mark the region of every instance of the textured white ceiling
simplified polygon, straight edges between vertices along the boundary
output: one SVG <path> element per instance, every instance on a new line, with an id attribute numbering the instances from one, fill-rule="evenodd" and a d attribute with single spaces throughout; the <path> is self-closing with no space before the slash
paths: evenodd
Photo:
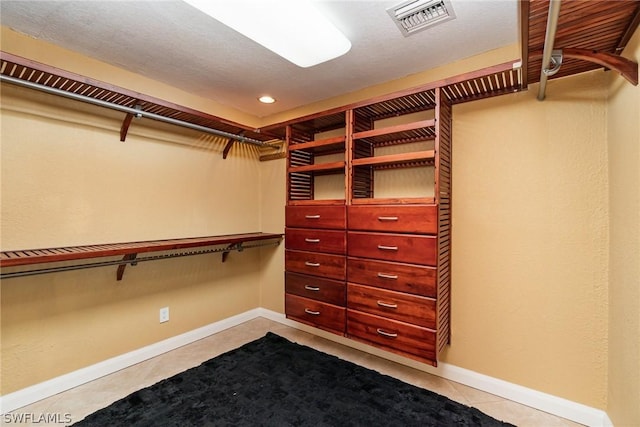
<path id="1" fill-rule="evenodd" d="M 518 0 L 451 0 L 458 18 L 405 38 L 385 10 L 401 1 L 334 0 L 316 1 L 318 8 L 325 12 L 352 42 L 352 48 L 346 55 L 310 68 L 299 68 L 181 1 L 166 0 L 112 1 L 23 1 L 1 0 L 0 5 L 0 22 L 4 26 L 114 65 L 133 71 L 261 117 L 398 78 L 517 42 L 518 38 Z M 274 105 L 259 104 L 256 98 L 266 92 L 279 99 Z"/>

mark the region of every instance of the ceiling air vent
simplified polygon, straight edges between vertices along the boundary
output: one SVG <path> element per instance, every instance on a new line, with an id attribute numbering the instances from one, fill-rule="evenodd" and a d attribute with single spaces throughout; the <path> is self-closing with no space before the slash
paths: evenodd
<path id="1" fill-rule="evenodd" d="M 455 18 L 455 14 L 449 0 L 409 0 L 386 10 L 387 11 L 405 37 L 413 34 L 429 27 Z"/>

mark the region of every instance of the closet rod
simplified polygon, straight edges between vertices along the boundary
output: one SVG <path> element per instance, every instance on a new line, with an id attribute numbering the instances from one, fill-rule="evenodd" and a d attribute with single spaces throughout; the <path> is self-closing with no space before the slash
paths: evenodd
<path id="1" fill-rule="evenodd" d="M 561 0 L 550 0 L 544 44 L 542 63 L 540 77 L 540 84 L 537 98 L 540 102 L 545 99 L 545 95 L 547 80 L 549 74 L 549 65 L 551 61 L 554 47 L 555 37 L 560 9 Z"/>
<path id="2" fill-rule="evenodd" d="M 4 81 L 21 86 L 45 92 L 104 107 L 132 114 L 136 117 L 146 117 L 151 119 L 168 123 L 219 136 L 232 139 L 240 142 L 263 146 L 268 145 L 267 143 L 259 140 L 210 128 L 160 115 L 153 113 L 97 99 L 51 87 L 5 75 L 0 75 L 0 81 Z"/>

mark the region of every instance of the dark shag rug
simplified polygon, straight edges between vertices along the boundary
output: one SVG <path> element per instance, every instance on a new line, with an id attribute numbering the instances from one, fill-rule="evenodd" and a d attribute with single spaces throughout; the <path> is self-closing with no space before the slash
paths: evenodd
<path id="1" fill-rule="evenodd" d="M 463 405 L 437 394 L 307 347 L 293 343 L 273 333 L 269 333 L 264 337 L 214 358 L 198 366 L 134 393 L 90 415 L 74 426 L 86 426 L 307 426 L 506 426 L 511 425 L 496 420 L 474 408 Z"/>

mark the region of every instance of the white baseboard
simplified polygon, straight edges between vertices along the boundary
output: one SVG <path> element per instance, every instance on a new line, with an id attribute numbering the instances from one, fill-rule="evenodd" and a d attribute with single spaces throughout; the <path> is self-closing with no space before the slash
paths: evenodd
<path id="1" fill-rule="evenodd" d="M 478 373 L 443 362 L 436 368 L 407 359 L 395 355 L 333 334 L 326 333 L 287 319 L 283 314 L 262 308 L 257 308 L 142 348 L 104 361 L 0 397 L 0 413 L 4 414 L 94 380 L 222 331 L 258 317 L 262 317 L 365 351 L 486 392 L 589 426 L 600 427 L 612 426 L 611 421 L 604 411 Z"/>
<path id="2" fill-rule="evenodd" d="M 202 339 L 260 316 L 260 309 L 254 309 L 237 315 L 147 346 L 63 375 L 0 397 L 0 414 L 5 414 L 38 401 L 118 371 L 167 352 Z"/>

